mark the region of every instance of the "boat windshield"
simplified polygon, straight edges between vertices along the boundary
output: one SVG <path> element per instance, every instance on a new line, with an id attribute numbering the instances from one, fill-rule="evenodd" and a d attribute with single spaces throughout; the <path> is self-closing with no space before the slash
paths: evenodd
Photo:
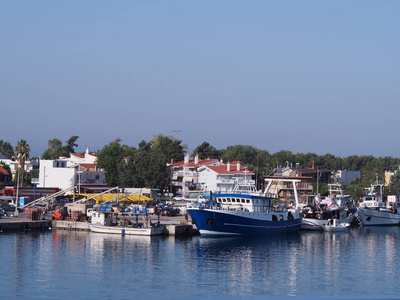
<path id="1" fill-rule="evenodd" d="M 258 194 L 258 193 L 255 186 L 252 184 L 236 184 L 233 189 L 234 194 L 235 193 L 246 194 Z"/>

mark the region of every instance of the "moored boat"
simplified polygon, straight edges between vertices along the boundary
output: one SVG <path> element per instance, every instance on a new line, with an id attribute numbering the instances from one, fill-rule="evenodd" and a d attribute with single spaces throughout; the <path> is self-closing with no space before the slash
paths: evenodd
<path id="1" fill-rule="evenodd" d="M 325 226 L 327 226 L 330 219 L 335 219 L 337 223 L 344 223 L 351 224 L 356 214 L 356 209 L 354 206 L 353 198 L 348 195 L 344 195 L 340 183 L 334 183 L 329 185 L 329 196 L 323 198 L 319 196 L 314 196 L 313 203 L 304 207 L 302 213 L 303 218 L 301 226 L 301 230 L 306 230 L 323 231 Z"/>
<path id="2" fill-rule="evenodd" d="M 383 192 L 383 184 L 379 183 L 378 180 L 375 183 L 371 184 L 368 195 L 363 196 L 363 200 L 360 204 L 357 210 L 358 217 L 361 222 L 364 226 L 381 226 L 400 225 L 400 208 L 397 196 L 390 196 L 393 200 L 389 201 L 387 206 L 383 206 L 383 200 L 382 196 Z M 380 195 L 375 189 L 379 187 L 380 189 Z"/>
<path id="3" fill-rule="evenodd" d="M 332 219 L 326 226 L 324 223 L 323 228 L 325 232 L 334 232 L 347 231 L 350 226 L 350 224 L 345 222 L 337 222 L 337 220 L 336 219 Z"/>
<path id="4" fill-rule="evenodd" d="M 141 223 L 138 222 L 134 223 L 127 219 L 119 219 L 118 221 L 118 216 L 112 212 L 92 211 L 91 218 L 91 222 L 87 222 L 91 232 L 102 233 L 118 234 L 125 235 L 138 235 L 147 236 L 160 235 L 164 232 L 164 227 L 158 223 L 152 225 L 150 218 L 148 214 L 142 214 L 143 222 Z"/>
<path id="5" fill-rule="evenodd" d="M 194 221 L 199 231 L 202 236 L 225 236 L 248 235 L 264 235 L 293 232 L 299 230 L 301 223 L 300 211 L 296 183 L 300 180 L 289 180 L 281 179 L 281 181 L 289 181 L 293 183 L 295 191 L 296 208 L 292 209 L 287 209 L 283 207 L 274 208 L 273 201 L 278 200 L 276 195 L 268 193 L 268 189 L 272 184 L 268 184 L 266 191 L 264 193 L 256 192 L 254 185 L 236 185 L 234 190 L 230 193 L 226 193 L 216 194 L 213 201 L 202 203 L 197 206 L 187 208 L 188 213 Z"/>

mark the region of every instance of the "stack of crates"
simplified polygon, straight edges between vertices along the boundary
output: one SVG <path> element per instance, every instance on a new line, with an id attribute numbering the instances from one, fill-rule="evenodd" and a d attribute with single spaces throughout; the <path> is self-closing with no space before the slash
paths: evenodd
<path id="1" fill-rule="evenodd" d="M 30 209 L 32 210 L 27 210 L 26 213 L 26 219 L 30 221 L 35 221 L 40 220 L 41 214 L 41 210 L 35 209 Z"/>
<path id="2" fill-rule="evenodd" d="M 71 221 L 79 221 L 80 219 L 80 211 L 72 211 L 71 214 Z"/>

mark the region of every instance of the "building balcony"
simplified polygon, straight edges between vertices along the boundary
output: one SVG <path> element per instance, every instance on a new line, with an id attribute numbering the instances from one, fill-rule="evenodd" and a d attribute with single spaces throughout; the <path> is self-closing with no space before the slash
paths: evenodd
<path id="1" fill-rule="evenodd" d="M 215 181 L 215 182 L 220 185 L 236 185 L 237 183 L 240 184 L 255 184 L 255 180 L 238 180 L 240 181 L 232 180 L 223 179 L 219 179 Z"/>
<path id="2" fill-rule="evenodd" d="M 198 177 L 198 173 L 196 172 L 188 172 L 180 171 L 176 172 L 177 171 L 173 172 L 172 171 L 172 176 L 175 177 L 192 177 L 196 178 Z"/>
<path id="3" fill-rule="evenodd" d="M 78 184 L 83 185 L 93 185 L 95 186 L 100 185 L 106 185 L 106 181 L 101 179 L 97 180 L 91 179 L 81 179 L 80 183 L 78 179 L 77 185 Z"/>

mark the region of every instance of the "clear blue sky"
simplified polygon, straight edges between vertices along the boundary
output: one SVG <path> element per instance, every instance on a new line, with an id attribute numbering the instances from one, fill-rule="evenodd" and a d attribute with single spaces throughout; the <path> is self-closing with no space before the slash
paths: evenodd
<path id="1" fill-rule="evenodd" d="M 400 157 L 399 121 L 400 105 L 400 1 L 147 1 L 0 1 L 0 91 L 2 114 L 2 128 L 0 138 L 15 145 L 18 140 L 26 139 L 34 156 L 41 155 L 47 148 L 48 139 L 58 138 L 63 142 L 73 135 L 79 135 L 77 151 L 83 151 L 86 145 L 96 151 L 116 138 L 121 138 L 123 144 L 136 147 L 141 140 L 149 141 L 157 134 L 171 135 L 182 140 L 192 150 L 205 141 L 219 149 L 232 145 L 250 145 L 274 153 L 281 150 L 304 153 L 313 152 L 322 155 L 328 153 L 338 156 L 365 155 Z"/>

